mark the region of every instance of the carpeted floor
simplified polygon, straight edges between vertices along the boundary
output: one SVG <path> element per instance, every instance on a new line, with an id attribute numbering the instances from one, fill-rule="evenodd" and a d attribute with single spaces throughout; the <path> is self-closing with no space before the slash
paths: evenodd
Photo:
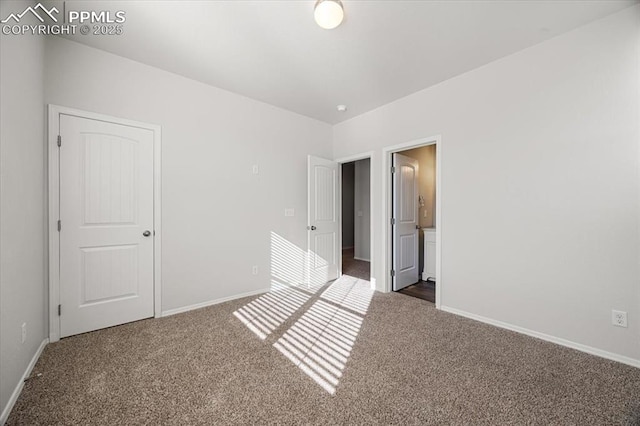
<path id="1" fill-rule="evenodd" d="M 359 278 L 365 280 L 370 280 L 370 262 L 361 260 L 355 259 L 354 254 L 354 248 L 348 248 L 342 250 L 342 274 L 348 275 Z"/>
<path id="2" fill-rule="evenodd" d="M 7 424 L 49 425 L 122 424 L 391 424 L 591 425 L 636 424 L 640 421 L 640 370 L 436 310 L 430 302 L 397 294 L 369 294 L 366 281 L 343 281 L 313 294 L 284 286 L 270 295 L 242 299 L 157 320 L 147 320 L 68 338 L 47 346 L 33 372 L 43 374 L 28 381 Z M 315 356 L 328 353 L 326 364 Z"/>

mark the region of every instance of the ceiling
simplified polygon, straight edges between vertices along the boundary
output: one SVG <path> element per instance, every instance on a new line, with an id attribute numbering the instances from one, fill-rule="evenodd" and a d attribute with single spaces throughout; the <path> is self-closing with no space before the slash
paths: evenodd
<path id="1" fill-rule="evenodd" d="M 332 124 L 337 123 L 505 56 L 637 3 L 632 0 L 546 1 L 542 0 L 488 1 L 373 1 L 343 0 L 346 17 L 342 25 L 333 30 L 323 30 L 312 20 L 315 0 L 283 1 L 195 1 L 65 2 L 67 10 L 86 9 L 89 3 L 92 10 L 125 10 L 127 19 L 123 26 L 124 34 L 117 36 L 74 35 L 69 39 L 249 97 Z M 347 113 L 336 111 L 337 104 L 347 104 Z"/>

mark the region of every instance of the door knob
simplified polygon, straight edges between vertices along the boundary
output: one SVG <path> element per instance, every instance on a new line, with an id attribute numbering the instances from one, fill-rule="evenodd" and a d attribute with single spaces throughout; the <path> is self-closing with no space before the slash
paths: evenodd
<path id="1" fill-rule="evenodd" d="M 151 234 L 152 233 L 148 230 L 146 230 L 143 232 L 143 236 L 145 237 L 149 237 Z"/>
<path id="2" fill-rule="evenodd" d="M 307 227 L 308 229 L 314 231 L 312 230 L 316 230 L 316 227 L 314 226 L 309 226 Z"/>

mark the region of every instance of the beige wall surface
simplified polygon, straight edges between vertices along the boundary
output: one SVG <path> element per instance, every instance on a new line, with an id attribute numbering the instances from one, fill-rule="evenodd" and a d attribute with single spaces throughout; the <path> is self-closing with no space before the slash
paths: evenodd
<path id="1" fill-rule="evenodd" d="M 420 221 L 419 225 L 422 228 L 435 226 L 436 180 L 436 148 L 434 144 L 400 152 L 401 154 L 419 161 L 419 177 L 418 181 L 419 187 L 419 195 L 424 196 L 424 207 L 421 207 L 419 213 Z"/>

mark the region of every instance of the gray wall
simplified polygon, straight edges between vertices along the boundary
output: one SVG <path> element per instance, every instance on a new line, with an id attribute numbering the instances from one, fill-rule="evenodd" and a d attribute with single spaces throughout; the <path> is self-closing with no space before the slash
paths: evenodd
<path id="1" fill-rule="evenodd" d="M 354 187 L 355 163 L 351 162 L 349 163 L 342 164 L 342 248 L 354 247 Z"/>
<path id="2" fill-rule="evenodd" d="M 9 36 L 1 35 L 0 41 L 0 260 L 0 411 L 4 409 L 26 368 L 47 334 L 45 322 L 46 309 L 45 298 L 46 291 L 45 270 L 45 153 L 44 131 L 45 113 L 43 99 L 43 52 L 44 40 L 37 36 Z M 4 2 L 0 3 L 0 16 L 6 16 L 11 12 L 24 8 L 26 3 Z M 27 340 L 21 344 L 21 327 L 22 323 L 27 323 Z"/>
<path id="3" fill-rule="evenodd" d="M 371 233 L 370 226 L 370 218 L 371 214 L 370 209 L 370 159 L 366 159 L 355 162 L 355 181 L 354 212 L 355 216 L 354 221 L 354 254 L 355 258 L 362 260 L 370 261 L 370 237 Z"/>
<path id="4" fill-rule="evenodd" d="M 336 125 L 334 129 L 334 154 L 337 159 L 373 150 L 374 206 L 382 206 L 383 148 L 440 134 L 442 143 L 441 178 L 442 306 L 447 309 L 526 330 L 557 341 L 587 346 L 640 365 L 640 180 L 640 155 L 638 118 L 640 114 L 638 52 L 640 36 L 640 6 L 634 6 Z M 374 276 L 378 289 L 387 289 L 389 265 L 382 242 L 383 230 L 387 228 L 382 209 L 374 209 Z M 611 326 L 611 309 L 628 311 L 629 328 Z"/>
<path id="5" fill-rule="evenodd" d="M 304 280 L 303 254 L 307 247 L 307 154 L 332 159 L 332 129 L 330 125 L 254 100 L 61 38 L 50 38 L 46 44 L 45 102 L 162 125 L 162 307 L 164 311 L 269 288 L 273 273 L 286 274 L 286 280 Z M 285 208 L 294 208 L 295 217 L 284 217 Z M 252 275 L 252 265 L 259 265 L 258 276 Z M 252 174 L 253 164 L 259 165 L 259 175 Z"/>

